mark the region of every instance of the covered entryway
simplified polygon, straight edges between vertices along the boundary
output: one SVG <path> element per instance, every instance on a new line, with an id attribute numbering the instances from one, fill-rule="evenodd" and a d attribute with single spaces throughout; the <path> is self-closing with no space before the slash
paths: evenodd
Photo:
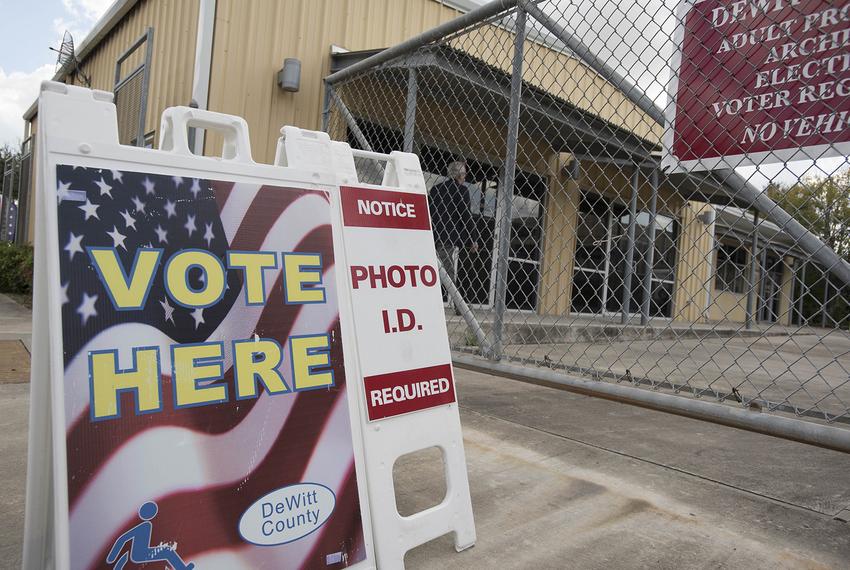
<path id="1" fill-rule="evenodd" d="M 623 308 L 629 244 L 628 231 L 630 213 L 625 205 L 592 192 L 582 192 L 578 218 L 571 309 L 574 314 L 620 314 Z M 646 273 L 646 262 L 650 247 L 654 247 L 650 315 L 654 317 L 671 317 L 678 225 L 675 218 L 656 214 L 654 246 L 649 236 L 650 214 L 642 211 L 636 214 L 634 249 L 632 260 L 631 305 L 630 314 L 637 314 L 643 302 L 644 291 L 643 284 Z"/>

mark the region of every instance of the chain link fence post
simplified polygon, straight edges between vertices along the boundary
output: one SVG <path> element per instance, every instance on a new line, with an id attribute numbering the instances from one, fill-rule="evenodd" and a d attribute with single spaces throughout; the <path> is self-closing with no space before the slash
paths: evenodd
<path id="1" fill-rule="evenodd" d="M 639 167 L 635 164 L 632 174 L 632 186 L 630 202 L 628 213 L 627 239 L 624 271 L 622 308 L 621 323 L 625 325 L 629 322 L 631 314 L 632 286 L 632 278 L 634 271 L 634 257 L 636 222 L 640 171 Z"/>
<path id="2" fill-rule="evenodd" d="M 416 115 L 417 94 L 418 86 L 416 68 L 412 67 L 408 70 L 407 92 L 405 116 L 404 133 L 403 150 L 410 153 L 414 152 L 414 143 Z"/>
<path id="3" fill-rule="evenodd" d="M 650 189 L 651 193 L 650 198 L 648 228 L 648 249 L 644 261 L 643 297 L 640 310 L 641 316 L 641 326 L 646 326 L 649 321 L 650 304 L 652 295 L 652 282 L 654 267 L 654 262 L 656 230 L 657 199 L 658 189 L 658 169 L 653 167 L 650 173 Z"/>
<path id="4" fill-rule="evenodd" d="M 505 314 L 513 211 L 514 189 L 516 169 L 517 143 L 520 119 L 520 101 L 522 89 L 523 58 L 526 27 L 526 13 L 522 7 L 517 7 L 516 16 L 509 109 L 506 138 L 506 149 L 501 188 L 499 190 L 496 212 L 497 236 L 493 338 L 490 356 L 494 361 L 502 359 Z"/>

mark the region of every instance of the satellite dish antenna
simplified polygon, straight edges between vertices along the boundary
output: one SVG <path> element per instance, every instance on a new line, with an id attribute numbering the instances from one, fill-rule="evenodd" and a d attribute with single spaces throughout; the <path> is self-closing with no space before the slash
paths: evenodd
<path id="1" fill-rule="evenodd" d="M 55 71 L 59 72 L 64 69 L 69 73 L 76 72 L 86 87 L 91 87 L 91 80 L 82 69 L 75 53 L 75 48 L 73 36 L 67 29 L 64 33 L 62 41 L 59 49 L 51 47 L 49 49 L 58 53 Z"/>

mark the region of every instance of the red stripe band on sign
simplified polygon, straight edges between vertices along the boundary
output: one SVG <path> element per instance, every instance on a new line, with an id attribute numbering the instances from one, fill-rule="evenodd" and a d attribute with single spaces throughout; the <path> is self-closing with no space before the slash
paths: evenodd
<path id="1" fill-rule="evenodd" d="M 451 366 L 447 364 L 364 377 L 364 382 L 368 413 L 370 421 L 394 416 L 455 402 L 455 393 Z"/>
<path id="2" fill-rule="evenodd" d="M 426 196 L 422 194 L 415 194 L 392 191 L 341 186 L 341 196 L 344 225 L 351 227 L 361 227 L 420 230 L 430 230 L 431 227 Z"/>

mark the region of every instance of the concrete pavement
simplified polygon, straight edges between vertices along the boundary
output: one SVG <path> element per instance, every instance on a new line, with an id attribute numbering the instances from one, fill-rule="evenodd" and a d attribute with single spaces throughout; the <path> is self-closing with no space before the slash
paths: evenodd
<path id="1" fill-rule="evenodd" d="M 703 390 L 731 394 L 734 386 L 745 399 L 757 398 L 809 411 L 823 418 L 823 413 L 846 416 L 845 411 L 850 398 L 850 336 L 846 331 L 833 330 L 789 336 L 740 337 L 721 338 L 632 340 L 589 343 L 585 342 L 545 345 L 509 345 L 504 350 L 512 359 L 534 363 L 540 366 L 561 365 L 574 369 L 592 369 L 621 379 L 628 371 L 633 377 L 661 383 L 670 383 L 698 391 Z"/>
<path id="2" fill-rule="evenodd" d="M 23 532 L 24 500 L 27 448 L 27 421 L 29 409 L 29 352 L 31 348 L 31 311 L 0 293 L 0 568 L 20 568 L 21 546 Z"/>
<path id="3" fill-rule="evenodd" d="M 455 554 L 450 537 L 444 537 L 409 552 L 407 568 L 791 568 L 847 568 L 850 563 L 850 525 L 837 519 L 850 519 L 850 456 L 721 426 L 470 371 L 458 370 L 458 390 L 478 538 L 475 548 Z M 19 568 L 22 537 L 28 402 L 28 383 L 0 384 L 0 568 Z M 432 451 L 402 459 L 396 466 L 399 511 L 407 514 L 440 501 L 444 484 L 440 460 Z M 0 296 L 0 332 L 16 319 L 21 330 L 20 313 Z"/>
<path id="4" fill-rule="evenodd" d="M 474 549 L 456 555 L 451 552 L 451 541 L 444 538 L 408 553 L 409 567 L 426 568 L 450 567 L 485 568 L 494 563 L 511 568 L 845 568 L 850 564 L 850 525 L 835 518 L 850 518 L 850 456 L 690 419 L 468 371 L 459 371 L 459 394 L 479 542 Z M 406 465 L 408 478 L 440 480 L 440 471 L 431 460 Z M 399 500 L 425 505 L 434 488 L 409 485 L 419 490 Z"/>
<path id="5" fill-rule="evenodd" d="M 22 342 L 28 351 L 31 349 L 31 311 L 13 300 L 6 295 L 0 294 L 0 341 L 7 340 L 18 340 Z"/>

